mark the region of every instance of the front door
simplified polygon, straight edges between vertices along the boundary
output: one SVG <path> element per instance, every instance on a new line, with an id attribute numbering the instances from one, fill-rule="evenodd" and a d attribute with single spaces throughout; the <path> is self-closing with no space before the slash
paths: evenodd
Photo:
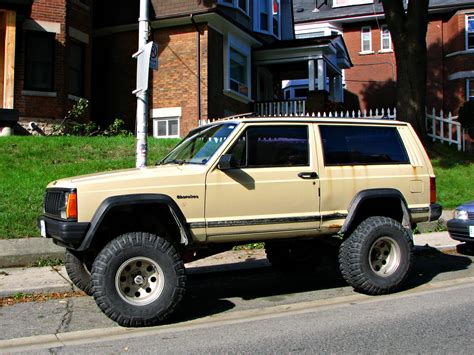
<path id="1" fill-rule="evenodd" d="M 216 167 L 208 173 L 206 185 L 206 223 L 209 240 L 222 241 L 231 240 L 251 240 L 284 237 L 291 235 L 313 233 L 320 227 L 317 165 L 316 158 L 311 152 L 315 152 L 313 131 L 307 123 L 274 124 L 249 124 L 226 152 L 232 155 L 234 168 L 222 171 Z"/>

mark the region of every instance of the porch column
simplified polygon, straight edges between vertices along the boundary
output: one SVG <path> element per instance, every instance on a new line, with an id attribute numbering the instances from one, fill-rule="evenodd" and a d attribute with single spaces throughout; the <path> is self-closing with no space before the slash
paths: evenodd
<path id="1" fill-rule="evenodd" d="M 6 108 L 14 108 L 14 89 L 15 67 L 15 57 L 16 35 L 16 12 L 12 11 L 7 11 L 4 13 L 5 19 L 4 58 L 3 87 L 3 91 L 1 107 Z"/>
<path id="2" fill-rule="evenodd" d="M 308 60 L 308 90 L 311 92 L 315 91 L 315 62 L 312 58 L 311 60 Z"/>
<path id="3" fill-rule="evenodd" d="M 334 79 L 334 102 L 343 102 L 344 100 L 344 92 L 342 80 L 342 75 L 336 75 Z"/>
<path id="4" fill-rule="evenodd" d="M 337 93 L 336 95 L 335 88 L 335 77 L 333 76 L 329 76 L 329 100 L 333 102 L 337 102 L 336 99 Z"/>
<path id="5" fill-rule="evenodd" d="M 327 70 L 325 61 L 322 59 L 318 59 L 317 62 L 317 77 L 318 91 L 324 91 L 328 92 L 328 89 L 326 85 Z"/>
<path id="6" fill-rule="evenodd" d="M 14 89 L 15 79 L 15 56 L 16 34 L 16 13 L 13 11 L 5 11 L 0 13 L 2 18 L 0 22 L 2 37 L 0 40 L 4 41 L 1 46 L 3 50 L 4 60 L 3 66 L 0 71 L 1 76 L 0 81 L 2 87 L 0 91 L 1 95 L 0 107 L 7 108 L 13 108 Z"/>

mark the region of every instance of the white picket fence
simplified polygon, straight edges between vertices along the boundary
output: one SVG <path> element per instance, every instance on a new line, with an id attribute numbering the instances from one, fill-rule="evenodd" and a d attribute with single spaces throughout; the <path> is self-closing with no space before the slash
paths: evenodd
<path id="1" fill-rule="evenodd" d="M 454 144 L 457 146 L 458 151 L 465 151 L 465 135 L 461 125 L 457 120 L 458 116 L 452 116 L 451 111 L 445 116 L 443 110 L 441 110 L 439 116 L 436 113 L 435 109 L 433 109 L 430 115 L 427 111 L 426 116 L 425 125 L 428 136 L 432 138 L 433 142 L 438 141 L 443 143 Z"/>
<path id="2" fill-rule="evenodd" d="M 331 118 L 335 117 L 340 118 L 369 119 L 391 119 L 395 120 L 397 115 L 396 109 L 384 109 L 349 111 L 341 111 L 309 113 L 305 112 L 305 106 L 300 106 L 299 109 L 290 109 L 298 106 L 279 106 L 261 106 L 261 111 L 254 114 L 265 117 L 316 117 Z M 458 151 L 465 151 L 465 135 L 460 123 L 457 120 L 458 116 L 454 116 L 449 112 L 446 116 L 441 109 L 439 116 L 436 113 L 435 109 L 432 109 L 431 113 L 426 112 L 426 116 L 425 125 L 427 134 L 434 142 L 439 141 L 443 143 L 453 144 L 457 146 Z M 200 120 L 200 126 L 211 122 L 215 120 L 213 120 Z M 236 118 L 246 116 L 247 114 L 233 116 Z"/>

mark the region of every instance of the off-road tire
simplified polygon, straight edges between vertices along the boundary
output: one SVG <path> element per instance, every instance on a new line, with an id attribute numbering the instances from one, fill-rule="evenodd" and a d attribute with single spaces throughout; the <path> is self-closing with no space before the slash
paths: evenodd
<path id="1" fill-rule="evenodd" d="M 67 272 L 70 279 L 76 287 L 84 292 L 88 295 L 92 295 L 91 272 L 91 266 L 86 266 L 88 265 L 85 260 L 85 254 L 83 253 L 76 252 L 66 249 L 65 254 L 65 267 Z"/>
<path id="2" fill-rule="evenodd" d="M 400 289 L 407 277 L 412 264 L 413 254 L 413 243 L 410 233 L 399 222 L 387 217 L 375 216 L 364 220 L 342 244 L 339 250 L 339 266 L 343 277 L 356 291 L 371 295 L 378 295 L 393 292 Z"/>
<path id="3" fill-rule="evenodd" d="M 172 244 L 157 235 L 139 232 L 133 232 L 119 236 L 103 248 L 96 258 L 92 270 L 93 296 L 98 306 L 108 317 L 122 326 L 131 327 L 152 326 L 160 323 L 172 314 L 182 299 L 185 291 L 186 276 L 183 261 Z M 136 281 L 139 276 L 141 281 Z M 140 269 L 146 266 L 146 270 Z"/>

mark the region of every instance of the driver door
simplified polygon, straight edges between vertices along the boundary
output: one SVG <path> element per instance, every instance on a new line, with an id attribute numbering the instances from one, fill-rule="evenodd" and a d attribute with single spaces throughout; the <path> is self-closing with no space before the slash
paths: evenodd
<path id="1" fill-rule="evenodd" d="M 232 156 L 233 168 L 224 170 L 217 168 L 211 169 L 206 178 L 206 222 L 208 239 L 223 242 L 227 240 L 253 240 L 288 236 L 292 234 L 303 235 L 314 232 L 320 227 L 319 206 L 319 184 L 316 157 L 310 153 L 315 151 L 313 131 L 309 123 L 283 123 L 278 125 L 274 124 L 249 124 L 226 153 Z"/>

